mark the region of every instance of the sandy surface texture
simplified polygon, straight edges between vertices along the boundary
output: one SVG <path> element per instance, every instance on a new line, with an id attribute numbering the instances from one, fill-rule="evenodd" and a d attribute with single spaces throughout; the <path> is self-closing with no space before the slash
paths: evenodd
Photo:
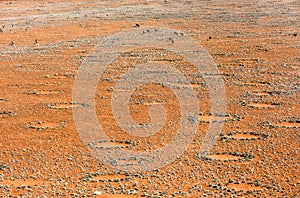
<path id="1" fill-rule="evenodd" d="M 11 1 L 1 0 L 0 6 L 0 197 L 107 197 L 112 198 L 159 197 L 300 197 L 300 146 L 300 2 L 296 0 L 253 0 L 249 1 L 231 0 L 203 0 L 177 1 L 173 0 L 123 1 L 91 1 L 74 0 L 66 2 L 56 1 Z M 168 37 L 169 46 L 174 46 L 178 43 L 186 44 L 181 38 L 190 37 L 211 55 L 218 72 L 199 72 L 185 56 L 159 47 L 158 42 L 146 47 L 126 51 L 113 60 L 103 73 L 97 73 L 99 80 L 94 91 L 94 104 L 73 102 L 74 85 L 82 64 L 90 57 L 104 37 L 131 30 L 149 33 L 152 27 L 174 29 L 174 37 Z M 98 152 L 92 152 L 92 148 L 106 151 L 149 152 L 158 150 L 171 142 L 180 129 L 184 115 L 180 108 L 188 108 L 189 103 L 182 104 L 173 90 L 193 90 L 199 110 L 196 115 L 188 116 L 187 123 L 197 127 L 190 144 L 181 145 L 179 137 L 177 144 L 185 148 L 184 153 L 158 169 L 136 172 L 126 169 L 140 163 L 134 158 L 118 158 L 114 162 L 125 168 L 119 169 L 95 156 Z M 117 106 L 111 104 L 116 93 L 116 101 L 128 92 L 116 85 L 130 69 L 144 64 L 153 65 L 167 65 L 178 70 L 191 83 L 181 82 L 171 83 L 167 86 L 160 83 L 143 83 L 131 93 L 127 111 L 137 126 L 133 128 L 122 127 L 116 119 Z M 90 127 L 78 129 L 73 113 L 93 110 L 102 129 L 111 140 L 99 140 L 96 135 L 87 137 L 94 142 L 87 143 L 83 134 L 91 134 Z M 224 82 L 226 109 L 224 114 L 212 113 L 212 90 L 207 79 L 217 82 Z M 205 153 L 201 152 L 207 132 L 212 125 L 223 126 L 220 133 L 212 134 L 216 141 Z M 140 135 L 136 131 L 146 131 L 152 121 L 158 122 L 158 131 L 150 136 Z M 164 106 L 165 117 L 159 113 L 151 118 L 151 112 Z M 86 126 L 94 120 L 86 117 Z M 130 46 L 140 42 L 133 39 Z M 167 157 L 162 157 L 160 161 L 167 161 Z M 155 71 L 150 68 L 151 74 L 156 75 Z M 116 38 L 115 43 L 122 42 Z"/>

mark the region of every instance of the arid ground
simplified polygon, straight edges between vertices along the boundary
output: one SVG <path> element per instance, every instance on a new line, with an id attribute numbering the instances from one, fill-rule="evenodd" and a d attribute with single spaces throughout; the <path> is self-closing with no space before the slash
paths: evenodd
<path id="1" fill-rule="evenodd" d="M 11 1 L 1 0 L 0 6 L 0 197 L 133 197 L 300 197 L 300 98 L 300 0 L 228 0 L 206 0 L 176 1 L 172 0 L 148 1 L 91 1 L 74 0 L 66 2 L 56 1 Z M 116 145 L 125 149 L 139 151 L 147 151 L 160 148 L 172 139 L 179 127 L 180 107 L 173 92 L 167 87 L 156 84 L 143 85 L 133 93 L 129 109 L 133 120 L 142 125 L 149 122 L 149 106 L 160 102 L 165 108 L 168 115 L 164 128 L 155 135 L 148 137 L 133 137 L 122 130 L 117 124 L 112 113 L 110 101 L 115 84 L 124 69 L 150 61 L 167 63 L 182 70 L 190 81 L 199 101 L 198 129 L 196 136 L 183 155 L 163 168 L 151 171 L 134 173 L 115 169 L 96 158 L 82 141 L 77 131 L 73 117 L 73 108 L 85 108 L 85 105 L 72 103 L 72 93 L 77 71 L 85 59 L 103 37 L 125 30 L 151 27 L 176 29 L 195 39 L 212 57 L 224 82 L 226 94 L 226 115 L 215 115 L 210 112 L 210 100 L 205 80 L 193 70 L 193 66 L 178 55 L 162 49 L 148 48 L 125 53 L 116 59 L 100 79 L 95 96 L 95 105 L 99 122 L 103 129 L 112 140 L 111 142 L 98 142 L 100 147 L 110 148 Z M 212 122 L 225 124 L 216 143 L 205 156 L 200 155 L 199 150 L 208 127 Z M 213 74 L 205 74 L 213 78 Z"/>

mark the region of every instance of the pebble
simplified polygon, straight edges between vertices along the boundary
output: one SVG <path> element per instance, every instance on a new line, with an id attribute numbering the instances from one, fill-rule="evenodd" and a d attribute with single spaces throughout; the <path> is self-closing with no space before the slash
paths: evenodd
<path id="1" fill-rule="evenodd" d="M 102 195 L 102 192 L 100 191 L 96 191 L 92 194 L 95 195 Z"/>

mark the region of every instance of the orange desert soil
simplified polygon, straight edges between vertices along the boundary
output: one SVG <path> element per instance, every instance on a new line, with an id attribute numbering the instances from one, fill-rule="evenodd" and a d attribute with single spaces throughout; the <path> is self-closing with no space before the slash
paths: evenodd
<path id="1" fill-rule="evenodd" d="M 177 1 L 173 0 L 147 1 L 91 1 L 74 0 L 66 2 L 56 1 L 11 1 L 1 0 L 0 5 L 0 178 L 0 197 L 108 197 L 112 198 L 161 197 L 300 197 L 300 96 L 300 0 L 275 0 L 239 1 L 203 0 Z M 194 39 L 207 50 L 214 60 L 225 85 L 227 106 L 226 115 L 211 115 L 210 108 L 209 91 L 203 78 L 190 69 L 184 71 L 186 76 L 190 81 L 199 101 L 198 129 L 196 137 L 183 155 L 163 168 L 153 171 L 133 173 L 115 169 L 95 157 L 81 140 L 76 128 L 72 113 L 74 108 L 85 108 L 85 105 L 72 103 L 72 92 L 77 71 L 87 56 L 101 40 L 102 37 L 126 30 L 151 27 L 153 26 L 174 29 L 183 32 Z M 129 108 L 133 120 L 142 125 L 149 122 L 149 107 L 159 104 L 164 105 L 167 115 L 166 123 L 162 130 L 150 137 L 133 137 L 119 128 L 112 114 L 110 99 L 117 79 L 122 72 L 120 68 L 150 61 L 161 61 L 177 68 L 186 66 L 192 68 L 184 59 L 161 49 L 139 49 L 124 54 L 114 61 L 100 80 L 95 95 L 95 105 L 99 122 L 104 130 L 114 141 L 110 142 L 100 142 L 95 146 L 108 149 L 116 146 L 137 151 L 147 151 L 160 148 L 173 138 L 179 128 L 180 106 L 170 88 L 153 84 L 143 85 L 133 93 Z M 216 143 L 205 156 L 200 155 L 201 144 L 208 127 L 211 122 L 224 124 L 222 131 Z M 182 83 L 174 86 L 186 86 Z"/>

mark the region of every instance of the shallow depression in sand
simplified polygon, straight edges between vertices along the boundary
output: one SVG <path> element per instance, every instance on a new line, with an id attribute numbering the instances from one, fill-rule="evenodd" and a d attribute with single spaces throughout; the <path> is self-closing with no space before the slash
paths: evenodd
<path id="1" fill-rule="evenodd" d="M 127 143 L 123 143 L 109 142 L 102 142 L 98 143 L 95 143 L 91 145 L 95 148 L 108 149 L 119 148 L 123 148 L 128 147 L 128 144 Z"/>
<path id="2" fill-rule="evenodd" d="M 17 187 L 24 186 L 34 186 L 49 185 L 50 183 L 44 180 L 38 179 L 33 179 L 31 178 L 29 179 L 24 180 L 20 179 L 10 180 L 0 181 L 0 185 L 5 185 Z"/>
<path id="3" fill-rule="evenodd" d="M 198 117 L 198 120 L 204 122 L 224 122 L 229 120 L 232 118 L 229 116 L 214 116 L 202 115 Z"/>
<path id="4" fill-rule="evenodd" d="M 300 122 L 283 122 L 279 123 L 271 124 L 274 126 L 281 127 L 292 128 L 296 128 L 300 127 Z"/>
<path id="5" fill-rule="evenodd" d="M 271 104 L 263 103 L 259 103 L 251 102 L 253 103 L 249 103 L 248 106 L 258 108 L 270 108 L 275 107 L 280 105 L 278 104 Z"/>
<path id="6" fill-rule="evenodd" d="M 66 103 L 59 103 L 61 104 L 51 105 L 50 108 L 58 109 L 62 109 L 77 108 L 85 106 L 81 104 Z"/>
<path id="7" fill-rule="evenodd" d="M 252 185 L 245 183 L 241 183 L 243 184 L 229 184 L 227 187 L 231 189 L 246 191 L 250 190 L 254 191 L 255 190 L 262 190 L 262 188 L 257 186 Z"/>
<path id="8" fill-rule="evenodd" d="M 31 124 L 30 126 L 31 128 L 42 129 L 51 128 L 55 128 L 59 125 L 57 123 L 44 122 L 42 123 Z"/>
<path id="9" fill-rule="evenodd" d="M 36 94 L 39 95 L 46 95 L 55 94 L 59 94 L 63 92 L 61 91 L 53 91 L 39 90 L 41 91 L 36 91 Z"/>
<path id="10" fill-rule="evenodd" d="M 229 137 L 231 137 L 232 138 L 241 140 L 246 139 L 257 139 L 261 136 L 251 134 L 237 133 L 235 134 Z"/>
<path id="11" fill-rule="evenodd" d="M 245 86 L 263 86 L 268 84 L 269 83 L 261 82 L 242 82 L 244 83 L 240 83 L 240 85 Z"/>
<path id="12" fill-rule="evenodd" d="M 261 91 L 262 92 L 257 91 L 259 92 L 254 92 L 250 93 L 253 95 L 260 96 L 266 96 L 271 95 L 267 92 Z"/>
<path id="13" fill-rule="evenodd" d="M 233 161 L 241 159 L 241 157 L 235 156 L 228 154 L 215 154 L 211 155 L 207 155 L 206 157 L 213 160 L 222 161 L 228 160 L 229 161 Z"/>
<path id="14" fill-rule="evenodd" d="M 296 70 L 300 69 L 300 65 L 294 65 L 296 66 L 292 66 L 291 68 L 296 69 L 298 69 Z"/>
<path id="15" fill-rule="evenodd" d="M 95 197 L 104 198 L 136 198 L 139 196 L 133 195 L 119 194 L 102 194 Z"/>
<path id="16" fill-rule="evenodd" d="M 177 83 L 179 84 L 171 84 L 171 86 L 181 88 L 196 88 L 203 87 L 203 85 L 199 84 L 183 84 Z"/>
<path id="17" fill-rule="evenodd" d="M 161 105 L 163 103 L 155 102 L 146 102 L 143 104 L 147 106 L 156 105 Z"/>

